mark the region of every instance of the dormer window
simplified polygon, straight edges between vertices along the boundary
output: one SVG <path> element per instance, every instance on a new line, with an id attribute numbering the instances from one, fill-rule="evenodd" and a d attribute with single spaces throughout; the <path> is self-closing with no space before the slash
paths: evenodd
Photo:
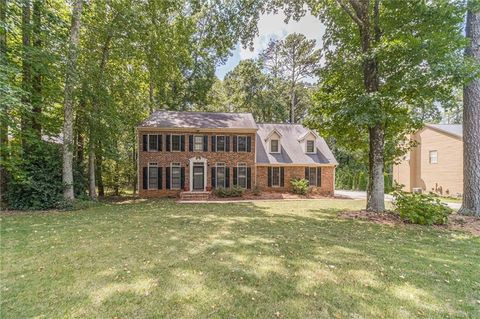
<path id="1" fill-rule="evenodd" d="M 307 140 L 306 143 L 306 153 L 315 153 L 315 141 L 313 140 Z"/>
<path id="2" fill-rule="evenodd" d="M 270 152 L 273 153 L 279 153 L 279 140 L 277 139 L 271 139 L 270 142 Z"/>

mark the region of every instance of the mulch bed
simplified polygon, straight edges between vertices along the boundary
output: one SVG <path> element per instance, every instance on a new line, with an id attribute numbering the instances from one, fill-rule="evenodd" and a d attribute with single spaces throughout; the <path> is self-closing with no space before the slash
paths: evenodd
<path id="1" fill-rule="evenodd" d="M 359 219 L 373 222 L 378 224 L 387 225 L 400 225 L 400 226 L 409 224 L 401 219 L 400 216 L 392 212 L 378 213 L 363 211 L 348 211 L 346 212 L 342 212 L 337 215 L 341 218 L 350 219 Z M 449 217 L 449 223 L 445 225 L 436 225 L 432 226 L 444 229 L 459 230 L 471 233 L 476 236 L 480 236 L 480 217 L 464 216 L 454 214 Z"/>

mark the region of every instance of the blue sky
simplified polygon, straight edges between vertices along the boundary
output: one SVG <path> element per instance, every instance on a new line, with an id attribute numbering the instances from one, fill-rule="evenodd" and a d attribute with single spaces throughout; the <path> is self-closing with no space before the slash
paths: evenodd
<path id="1" fill-rule="evenodd" d="M 278 14 L 265 14 L 260 17 L 258 25 L 259 34 L 254 40 L 254 47 L 253 51 L 242 48 L 240 44 L 238 44 L 230 57 L 225 64 L 217 67 L 216 72 L 217 77 L 221 79 L 238 64 L 240 60 L 251 58 L 256 58 L 261 51 L 266 48 L 268 43 L 271 38 L 282 39 L 290 33 L 302 33 L 309 39 L 315 39 L 317 42 L 317 47 L 321 47 L 322 43 L 321 39 L 324 33 L 325 27 L 317 18 L 308 13 L 299 21 L 290 21 L 287 25 L 284 21 L 285 17 L 282 12 Z"/>

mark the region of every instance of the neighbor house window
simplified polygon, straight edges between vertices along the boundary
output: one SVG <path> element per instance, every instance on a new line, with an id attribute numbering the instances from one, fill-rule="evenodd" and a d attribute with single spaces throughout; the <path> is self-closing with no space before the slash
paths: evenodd
<path id="1" fill-rule="evenodd" d="M 270 152 L 273 153 L 278 153 L 279 151 L 279 140 L 277 139 L 274 139 L 270 140 Z"/>
<path id="2" fill-rule="evenodd" d="M 280 167 L 272 167 L 272 179 L 271 184 L 272 182 L 272 187 L 279 187 L 280 185 Z"/>
<path id="3" fill-rule="evenodd" d="M 148 151 L 158 151 L 158 135 L 148 135 Z"/>
<path id="4" fill-rule="evenodd" d="M 171 189 L 180 189 L 181 187 L 181 167 L 180 163 L 172 163 L 171 166 Z"/>
<path id="5" fill-rule="evenodd" d="M 218 162 L 217 164 L 216 162 L 216 183 L 215 188 L 225 188 L 226 186 L 226 172 L 225 163 Z"/>
<path id="6" fill-rule="evenodd" d="M 245 136 L 238 136 L 237 139 L 237 151 L 240 152 L 246 152 L 247 150 L 247 137 Z"/>
<path id="7" fill-rule="evenodd" d="M 239 187 L 246 188 L 247 186 L 247 168 L 246 163 L 240 163 L 238 164 L 237 173 L 237 184 Z"/>
<path id="8" fill-rule="evenodd" d="M 174 151 L 181 151 L 181 136 L 179 135 L 171 135 L 171 150 Z"/>
<path id="9" fill-rule="evenodd" d="M 307 140 L 306 143 L 306 152 L 309 153 L 314 153 L 314 140 Z"/>
<path id="10" fill-rule="evenodd" d="M 156 163 L 149 163 L 148 170 L 148 189 L 157 189 L 158 187 L 159 180 L 158 171 L 158 164 Z"/>
<path id="11" fill-rule="evenodd" d="M 203 151 L 203 143 L 204 139 L 203 136 L 194 136 L 194 151 Z"/>
<path id="12" fill-rule="evenodd" d="M 224 136 L 216 136 L 216 151 L 226 151 L 226 137 Z"/>
<path id="13" fill-rule="evenodd" d="M 429 154 L 429 160 L 430 164 L 437 164 L 438 162 L 438 153 L 435 149 L 435 151 L 430 151 Z"/>

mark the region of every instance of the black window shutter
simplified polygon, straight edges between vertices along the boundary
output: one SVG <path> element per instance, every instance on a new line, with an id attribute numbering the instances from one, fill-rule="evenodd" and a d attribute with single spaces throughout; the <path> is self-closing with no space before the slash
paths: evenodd
<path id="1" fill-rule="evenodd" d="M 251 136 L 247 136 L 247 152 L 251 152 Z"/>
<path id="2" fill-rule="evenodd" d="M 315 186 L 320 187 L 321 185 L 321 167 L 317 167 L 317 185 Z"/>
<path id="3" fill-rule="evenodd" d="M 309 180 L 309 167 L 305 167 L 305 178 L 308 182 Z"/>
<path id="4" fill-rule="evenodd" d="M 193 152 L 193 142 L 194 138 L 193 140 L 193 135 L 189 135 L 189 151 L 192 152 Z"/>
<path id="5" fill-rule="evenodd" d="M 233 136 L 233 152 L 237 152 L 237 136 Z"/>
<path id="6" fill-rule="evenodd" d="M 166 167 L 165 169 L 166 173 L 166 189 L 170 189 L 170 167 Z"/>
<path id="7" fill-rule="evenodd" d="M 148 189 L 148 167 L 143 167 L 143 189 Z"/>
<path id="8" fill-rule="evenodd" d="M 208 152 L 208 137 L 209 136 L 205 135 L 203 137 L 203 150 L 204 152 Z"/>
<path id="9" fill-rule="evenodd" d="M 230 136 L 226 136 L 225 139 L 225 151 L 228 152 L 230 151 Z"/>
<path id="10" fill-rule="evenodd" d="M 284 187 L 284 167 L 280 167 L 280 187 Z"/>
<path id="11" fill-rule="evenodd" d="M 162 182 L 163 184 L 162 177 L 162 167 L 158 167 L 158 189 L 162 189 L 162 185 L 163 187 Z"/>
<path id="12" fill-rule="evenodd" d="M 225 186 L 226 188 L 230 187 L 230 176 L 229 171 L 230 173 L 229 167 L 226 167 L 225 170 Z"/>
<path id="13" fill-rule="evenodd" d="M 251 189 L 251 167 L 247 167 L 247 189 Z"/>
<path id="14" fill-rule="evenodd" d="M 148 135 L 144 134 L 142 137 L 143 139 L 143 143 L 142 141 L 143 147 L 143 151 L 148 151 Z"/>
<path id="15" fill-rule="evenodd" d="M 185 167 L 181 167 L 181 189 L 183 190 L 185 186 Z"/>
<path id="16" fill-rule="evenodd" d="M 166 151 L 169 152 L 170 152 L 171 136 L 172 135 L 167 134 L 166 137 Z"/>
<path id="17" fill-rule="evenodd" d="M 233 183 L 232 183 L 235 187 L 237 184 L 237 167 L 233 167 Z"/>
<path id="18" fill-rule="evenodd" d="M 211 136 L 211 152 L 215 152 L 216 150 L 216 136 Z"/>
<path id="19" fill-rule="evenodd" d="M 267 176 L 268 180 L 268 187 L 271 187 L 272 185 L 272 167 L 268 167 L 268 172 Z"/>
<path id="20" fill-rule="evenodd" d="M 185 150 L 185 135 L 181 135 L 180 138 L 181 147 L 181 151 L 184 152 Z"/>
<path id="21" fill-rule="evenodd" d="M 213 167 L 211 169 L 211 186 L 212 188 L 216 188 L 216 169 L 217 168 Z"/>
<path id="22" fill-rule="evenodd" d="M 160 139 L 163 137 L 161 135 L 157 135 L 157 152 L 160 151 Z"/>

